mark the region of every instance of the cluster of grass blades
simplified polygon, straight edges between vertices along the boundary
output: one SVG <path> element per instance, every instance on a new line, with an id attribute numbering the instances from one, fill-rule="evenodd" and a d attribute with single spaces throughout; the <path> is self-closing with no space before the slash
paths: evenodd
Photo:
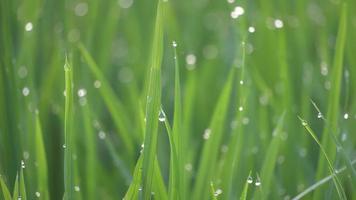
<path id="1" fill-rule="evenodd" d="M 126 200 L 145 199 L 173 200 L 288 199 L 356 199 L 355 136 L 351 133 L 355 129 L 356 95 L 355 91 L 356 59 L 353 55 L 356 48 L 347 42 L 356 33 L 355 16 L 350 10 L 356 6 L 352 1 L 331 1 L 322 5 L 316 1 L 300 0 L 291 9 L 287 2 L 270 3 L 227 0 L 223 2 L 158 0 L 154 3 L 128 0 L 110 1 L 105 5 L 96 0 L 54 2 L 37 0 L 33 2 L 2 0 L 0 10 L 0 91 L 0 199 L 8 200 L 47 199 L 79 200 L 112 199 L 122 198 Z M 42 20 L 42 16 L 48 16 L 53 11 L 41 8 L 60 9 L 53 19 Z M 338 15 L 330 13 L 331 5 L 341 9 Z M 319 27 L 315 34 L 313 25 Z"/>

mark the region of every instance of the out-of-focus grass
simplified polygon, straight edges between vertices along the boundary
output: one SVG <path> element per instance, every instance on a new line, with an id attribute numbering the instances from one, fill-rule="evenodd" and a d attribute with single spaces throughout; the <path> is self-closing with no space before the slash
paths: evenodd
<path id="1" fill-rule="evenodd" d="M 1 0 L 0 8 L 0 199 L 63 199 L 198 199 L 287 199 L 295 197 L 309 199 L 356 199 L 355 182 L 356 137 L 353 133 L 356 128 L 356 63 L 355 52 L 356 14 L 356 2 L 350 0 L 248 1 L 218 1 L 160 0 L 154 1 L 120 0 L 114 1 L 84 0 L 44 1 L 40 0 L 22 1 Z M 305 131 L 296 116 L 302 116 L 308 123 Z M 71 66 L 69 71 L 63 69 L 67 53 Z"/>

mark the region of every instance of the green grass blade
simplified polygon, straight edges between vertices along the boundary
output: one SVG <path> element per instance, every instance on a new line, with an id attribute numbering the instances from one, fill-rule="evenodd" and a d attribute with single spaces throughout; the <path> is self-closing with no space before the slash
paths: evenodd
<path id="1" fill-rule="evenodd" d="M 322 146 L 327 149 L 327 153 L 331 159 L 331 161 L 334 161 L 336 153 L 336 149 L 331 140 L 330 139 L 330 134 L 337 134 L 334 136 L 338 137 L 338 132 L 337 130 L 338 126 L 338 122 L 340 99 L 341 81 L 342 77 L 343 65 L 344 50 L 346 38 L 347 26 L 347 5 L 343 3 L 342 7 L 336 43 L 335 50 L 331 81 L 332 83 L 329 95 L 328 102 L 327 118 L 328 122 L 326 127 L 324 129 L 322 136 Z M 317 171 L 316 178 L 319 179 L 323 177 L 327 174 L 327 166 L 324 159 L 322 157 L 323 152 L 321 152 L 319 156 L 318 168 Z M 314 195 L 314 199 L 322 199 L 322 191 L 316 191 Z"/>
<path id="2" fill-rule="evenodd" d="M 203 199 L 207 198 L 208 193 L 207 193 L 210 181 L 214 178 L 213 176 L 216 165 L 220 144 L 222 139 L 224 126 L 226 120 L 232 89 L 233 81 L 236 73 L 233 67 L 229 74 L 229 77 L 226 82 L 222 92 L 216 105 L 210 124 L 210 136 L 208 140 L 204 144 L 203 150 L 201 156 L 197 173 L 197 177 L 193 193 L 193 199 Z"/>
<path id="3" fill-rule="evenodd" d="M 85 165 L 85 175 L 86 173 L 85 182 L 86 186 L 85 190 L 86 194 L 85 196 L 87 200 L 92 200 L 96 199 L 96 186 L 95 188 L 96 180 L 96 171 L 95 171 L 97 166 L 96 161 L 98 158 L 96 155 L 96 136 L 93 129 L 91 122 L 91 114 L 89 104 L 88 106 L 88 102 L 86 105 L 82 106 L 81 107 L 83 121 L 85 133 L 85 146 L 86 150 L 85 159 L 86 164 Z"/>
<path id="4" fill-rule="evenodd" d="M 141 184 L 142 174 L 142 156 L 140 156 L 137 162 L 134 170 L 132 183 L 131 183 L 127 192 L 124 198 L 122 199 L 129 200 L 138 199 L 138 195 L 142 190 Z"/>
<path id="5" fill-rule="evenodd" d="M 4 200 L 9 200 L 13 199 L 11 197 L 11 195 L 8 188 L 5 183 L 1 175 L 0 176 L 0 185 L 1 187 Z"/>
<path id="6" fill-rule="evenodd" d="M 146 110 L 146 122 L 144 140 L 143 160 L 142 171 L 143 191 L 144 199 L 149 200 L 151 197 L 152 188 L 154 169 L 154 161 L 156 157 L 157 140 L 157 136 L 158 118 L 160 106 L 161 96 L 161 66 L 163 50 L 163 9 L 162 0 L 158 1 L 156 20 L 155 24 L 153 41 L 152 45 L 149 82 L 147 95 Z"/>
<path id="7" fill-rule="evenodd" d="M 23 161 L 21 161 L 22 163 L 21 162 L 20 177 L 17 173 L 14 189 L 13 196 L 13 200 L 17 200 L 22 199 L 20 200 L 25 200 L 27 199 L 26 192 L 24 176 L 23 171 L 24 166 L 25 168 Z"/>
<path id="8" fill-rule="evenodd" d="M 169 123 L 169 121 L 162 108 L 160 112 L 164 115 L 165 121 L 164 121 L 169 140 L 170 146 L 170 157 L 169 184 L 168 193 L 169 199 L 179 199 L 179 191 L 178 186 L 179 188 L 179 181 L 178 183 L 179 178 L 178 163 L 177 149 L 172 129 Z"/>
<path id="9" fill-rule="evenodd" d="M 265 155 L 265 159 L 262 166 L 261 173 L 261 181 L 263 185 L 262 189 L 257 191 L 255 194 L 256 196 L 257 197 L 253 199 L 268 199 L 269 192 L 270 190 L 270 186 L 273 181 L 272 179 L 274 174 L 274 169 L 275 167 L 279 149 L 281 141 L 281 136 L 282 130 L 284 123 L 285 113 L 283 113 L 278 122 L 276 127 L 273 132 L 273 138 L 268 147 L 267 151 Z"/>
<path id="10" fill-rule="evenodd" d="M 132 158 L 134 151 L 132 138 L 130 134 L 131 134 L 127 127 L 127 121 L 128 121 L 124 115 L 125 111 L 124 107 L 122 103 L 116 96 L 113 89 L 111 88 L 109 82 L 105 78 L 105 77 L 96 64 L 92 57 L 83 45 L 79 43 L 79 49 L 89 67 L 92 72 L 101 83 L 100 93 L 104 100 L 106 105 L 108 108 L 118 130 L 119 135 L 122 139 L 125 146 L 129 154 L 129 158 Z"/>
<path id="11" fill-rule="evenodd" d="M 218 200 L 217 196 L 215 194 L 215 188 L 213 182 L 211 182 L 210 185 L 210 189 L 211 199 L 214 200 Z"/>
<path id="12" fill-rule="evenodd" d="M 73 162 L 72 155 L 74 142 L 73 139 L 72 127 L 73 119 L 73 115 L 72 111 L 73 107 L 73 75 L 72 68 L 66 57 L 65 66 L 64 64 L 65 78 L 65 108 L 64 129 L 65 141 L 64 146 L 64 188 L 65 192 L 64 197 L 65 200 L 69 200 L 73 199 L 74 180 L 73 175 Z"/>
<path id="13" fill-rule="evenodd" d="M 326 152 L 326 151 L 314 132 L 311 128 L 306 121 L 299 117 L 300 120 L 302 124 L 307 131 L 318 145 L 321 151 L 327 162 L 328 168 L 331 175 L 333 175 L 335 171 L 330 159 Z M 340 199 L 347 199 L 345 195 L 345 193 L 340 182 L 340 181 L 336 174 L 333 178 L 334 184 Z"/>
<path id="14" fill-rule="evenodd" d="M 35 138 L 36 151 L 37 171 L 38 188 L 37 190 L 43 198 L 44 199 L 49 199 L 48 178 L 48 174 L 47 163 L 45 147 L 44 145 L 43 138 L 42 130 L 40 121 L 39 116 L 40 115 L 36 114 L 36 131 L 35 135 L 36 139 Z"/>
<path id="15" fill-rule="evenodd" d="M 177 53 L 177 48 L 176 50 L 177 45 L 175 41 L 173 43 L 174 50 L 175 70 L 175 84 L 174 107 L 174 112 L 173 131 L 172 133 L 174 138 L 177 150 L 177 157 L 178 161 L 177 165 L 178 171 L 177 176 L 179 180 L 178 181 L 178 194 L 181 199 L 186 199 L 185 194 L 186 196 L 185 187 L 185 179 L 184 162 L 185 164 L 184 155 L 184 150 L 186 138 L 184 138 L 182 124 L 182 106 L 181 91 L 180 74 L 178 58 Z"/>
<path id="16" fill-rule="evenodd" d="M 242 192 L 240 196 L 240 200 L 247 200 L 247 195 L 249 186 L 251 183 L 250 184 L 249 179 L 251 176 L 251 171 L 250 171 L 248 176 L 245 182 L 243 191 Z"/>

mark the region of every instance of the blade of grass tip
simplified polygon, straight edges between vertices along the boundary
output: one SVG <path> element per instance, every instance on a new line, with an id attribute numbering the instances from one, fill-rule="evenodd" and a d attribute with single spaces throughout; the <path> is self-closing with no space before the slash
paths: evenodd
<path id="1" fill-rule="evenodd" d="M 4 200 L 11 200 L 11 196 L 10 192 L 3 179 L 1 175 L 0 176 L 0 185 L 1 187 Z"/>
<path id="2" fill-rule="evenodd" d="M 23 171 L 23 168 L 25 168 L 24 162 L 22 160 L 21 162 L 20 173 L 20 177 L 18 173 L 16 176 L 16 179 L 14 189 L 13 196 L 13 200 L 25 200 L 27 199 L 26 194 L 25 183 Z"/>
<path id="3" fill-rule="evenodd" d="M 340 174 L 341 173 L 347 169 L 345 166 L 341 168 L 336 170 L 334 174 L 328 176 L 320 180 L 309 187 L 299 194 L 293 198 L 291 199 L 293 200 L 297 200 L 301 199 L 308 194 L 319 187 L 320 186 L 326 183 L 332 179 L 333 179 L 334 176 L 336 176 L 336 174 Z M 353 165 L 356 164 L 356 160 L 354 160 L 350 163 Z"/>
<path id="4" fill-rule="evenodd" d="M 213 182 L 210 183 L 211 198 L 211 199 L 215 200 L 219 200 L 217 198 L 217 195 L 214 193 L 216 192 L 215 189 Z"/>
<path id="5" fill-rule="evenodd" d="M 161 113 L 163 114 L 165 119 L 164 121 L 169 140 L 170 146 L 170 161 L 169 180 L 169 184 L 168 193 L 169 199 L 179 199 L 179 191 L 178 186 L 179 188 L 178 178 L 179 180 L 178 161 L 177 150 L 176 145 L 171 127 L 167 118 L 163 110 L 164 109 L 161 109 Z"/>
<path id="6" fill-rule="evenodd" d="M 307 131 L 318 145 L 321 151 L 327 162 L 330 174 L 334 174 L 335 171 L 332 164 L 330 159 L 325 150 L 323 146 L 320 142 L 316 136 L 316 135 L 314 132 L 305 120 L 298 116 L 302 124 Z M 341 199 L 347 199 L 341 184 L 340 181 L 337 176 L 333 176 L 333 181 L 339 197 Z"/>
<path id="7" fill-rule="evenodd" d="M 36 130 L 35 137 L 36 150 L 37 174 L 38 188 L 37 190 L 43 199 L 49 199 L 48 180 L 48 175 L 47 162 L 45 148 L 43 140 L 43 137 L 41 125 L 38 112 L 36 112 Z"/>
<path id="8" fill-rule="evenodd" d="M 216 166 L 218 153 L 219 153 L 219 147 L 222 139 L 224 126 L 226 120 L 232 89 L 233 82 L 236 72 L 235 73 L 236 68 L 234 66 L 229 73 L 229 77 L 226 82 L 222 92 L 221 93 L 218 101 L 215 107 L 214 113 L 210 123 L 209 138 L 205 141 L 199 164 L 196 180 L 193 192 L 193 199 L 206 199 L 208 194 L 207 191 L 208 191 L 209 183 L 213 178 L 213 171 Z"/>
<path id="9" fill-rule="evenodd" d="M 181 199 L 186 199 L 184 195 L 186 194 L 184 190 L 185 190 L 184 160 L 183 153 L 183 147 L 185 146 L 184 141 L 186 141 L 183 134 L 182 127 L 182 105 L 181 98 L 180 77 L 179 66 L 177 54 L 177 44 L 174 40 L 173 43 L 174 54 L 175 68 L 175 85 L 174 106 L 173 133 L 173 137 L 176 149 L 178 162 L 177 164 L 178 172 L 177 176 L 178 178 L 178 193 Z"/>
<path id="10" fill-rule="evenodd" d="M 72 125 L 73 119 L 73 115 L 72 111 L 73 103 L 73 86 L 72 79 L 73 81 L 72 67 L 69 63 L 67 57 L 64 65 L 65 77 L 65 111 L 64 126 L 64 130 L 65 142 L 63 146 L 64 150 L 64 193 L 65 191 L 64 198 L 65 200 L 69 200 L 73 199 L 73 190 L 74 186 L 73 181 L 73 161 L 72 159 L 73 141 Z"/>
<path id="11" fill-rule="evenodd" d="M 161 96 L 161 66 L 163 50 L 163 9 L 162 0 L 158 0 L 157 13 L 154 31 L 154 36 L 152 46 L 152 52 L 150 64 L 150 73 L 148 89 L 147 95 L 146 110 L 146 120 L 144 140 L 143 161 L 142 171 L 143 185 L 143 197 L 147 200 L 151 198 L 152 186 L 154 170 L 154 161 L 156 157 L 157 140 L 158 118 L 160 106 Z"/>
<path id="12" fill-rule="evenodd" d="M 322 146 L 327 147 L 327 153 L 331 159 L 333 162 L 336 154 L 336 148 L 333 147 L 332 143 L 329 138 L 330 134 L 334 134 L 338 135 L 337 129 L 338 127 L 338 120 L 339 112 L 341 83 L 343 67 L 344 48 L 345 46 L 347 26 L 347 4 L 343 3 L 342 7 L 336 43 L 335 50 L 331 81 L 332 83 L 329 95 L 328 102 L 327 118 L 328 122 L 325 127 L 322 135 Z M 317 172 L 316 178 L 319 179 L 325 176 L 327 172 L 325 161 L 322 157 L 323 152 L 320 152 Z M 314 199 L 322 199 L 323 192 L 319 190 L 314 193 Z"/>
<path id="13" fill-rule="evenodd" d="M 142 176 L 142 156 L 140 156 L 137 162 L 134 170 L 132 183 L 130 185 L 127 192 L 124 197 L 123 199 L 125 200 L 129 200 L 138 199 L 138 196 L 139 192 L 142 192 L 141 182 Z"/>
<path id="14" fill-rule="evenodd" d="M 248 176 L 244 185 L 244 188 L 240 196 L 240 200 L 245 200 L 247 199 L 247 195 L 249 186 L 249 184 L 251 184 L 250 180 L 251 178 L 251 171 L 250 171 Z"/>
<path id="15" fill-rule="evenodd" d="M 127 120 L 125 114 L 124 116 L 125 111 L 124 107 L 122 103 L 116 96 L 114 90 L 110 86 L 109 82 L 105 78 L 105 77 L 85 47 L 81 44 L 79 44 L 78 47 L 89 67 L 92 72 L 101 83 L 101 86 L 99 91 L 105 103 L 108 108 L 118 130 L 119 135 L 123 142 L 127 150 L 125 151 L 129 154 L 128 158 L 133 158 L 134 152 L 134 144 L 132 140 L 131 132 L 127 129 Z"/>
<path id="16" fill-rule="evenodd" d="M 330 135 L 337 147 L 338 149 L 339 147 L 343 160 L 345 161 L 347 168 L 347 169 L 352 176 L 351 176 L 353 183 L 355 183 L 356 185 L 356 171 L 353 165 L 351 160 L 347 154 L 343 146 L 340 142 L 336 137 L 335 134 L 332 134 Z M 324 116 L 316 104 L 311 98 L 310 100 L 311 102 L 314 107 L 318 112 L 318 118 L 321 118 L 325 123 L 329 123 L 328 122 L 324 117 Z"/>
<path id="17" fill-rule="evenodd" d="M 263 185 L 263 187 L 259 193 L 259 191 L 255 193 L 255 198 L 253 199 L 268 199 L 269 192 L 270 190 L 270 186 L 273 181 L 273 172 L 275 167 L 279 149 L 281 141 L 281 135 L 285 117 L 285 111 L 279 119 L 277 125 L 272 134 L 273 138 L 268 147 L 262 167 L 261 172 L 261 181 Z"/>

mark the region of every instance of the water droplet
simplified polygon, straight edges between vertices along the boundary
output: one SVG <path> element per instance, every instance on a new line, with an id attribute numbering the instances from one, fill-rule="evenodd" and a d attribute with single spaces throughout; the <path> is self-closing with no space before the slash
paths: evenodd
<path id="1" fill-rule="evenodd" d="M 241 79 L 239 83 L 241 84 L 239 85 L 241 85 L 245 84 L 244 83 L 243 79 L 242 81 Z"/>
<path id="2" fill-rule="evenodd" d="M 25 96 L 28 96 L 30 93 L 30 89 L 28 87 L 24 87 L 22 90 L 22 94 Z"/>
<path id="3" fill-rule="evenodd" d="M 17 199 L 20 200 L 23 198 L 20 196 L 19 195 Z"/>
<path id="4" fill-rule="evenodd" d="M 177 45 L 176 41 L 172 41 L 172 45 L 175 49 L 177 46 Z"/>
<path id="5" fill-rule="evenodd" d="M 249 118 L 248 117 L 244 117 L 242 120 L 242 124 L 247 125 L 249 122 Z"/>
<path id="6" fill-rule="evenodd" d="M 25 29 L 27 32 L 32 31 L 33 27 L 33 24 L 30 22 L 28 22 L 27 24 L 26 22 Z"/>
<path id="7" fill-rule="evenodd" d="M 87 93 L 86 89 L 82 88 L 80 89 L 79 89 L 77 93 L 79 97 L 84 97 Z"/>
<path id="8" fill-rule="evenodd" d="M 74 12 L 75 10 L 75 15 L 76 15 L 81 17 L 86 15 L 88 11 L 88 4 L 85 2 L 80 2 L 82 3 L 78 3 L 75 7 Z"/>
<path id="9" fill-rule="evenodd" d="M 255 183 L 255 186 L 260 186 L 261 185 L 261 181 L 259 179 L 258 177 Z"/>
<path id="10" fill-rule="evenodd" d="M 104 139 L 106 138 L 106 133 L 103 131 L 99 131 L 98 136 L 99 138 L 103 140 Z"/>
<path id="11" fill-rule="evenodd" d="M 80 190 L 80 187 L 78 186 L 74 186 L 74 190 L 77 192 L 81 191 Z"/>
<path id="12" fill-rule="evenodd" d="M 226 153 L 228 150 L 228 146 L 226 145 L 222 145 L 221 150 L 222 153 Z"/>
<path id="13" fill-rule="evenodd" d="M 141 147 L 140 153 L 142 154 L 144 149 L 144 142 L 143 144 L 142 142 Z"/>
<path id="14" fill-rule="evenodd" d="M 23 160 L 21 160 L 21 168 L 24 169 L 25 168 L 25 164 Z"/>
<path id="15" fill-rule="evenodd" d="M 235 2 L 235 0 L 227 0 L 227 2 L 231 4 Z"/>
<path id="16" fill-rule="evenodd" d="M 232 12 L 231 12 L 230 16 L 234 19 L 236 19 L 240 16 L 244 14 L 244 8 L 240 6 L 236 6 Z"/>
<path id="17" fill-rule="evenodd" d="M 210 138 L 211 133 L 211 129 L 207 128 L 209 129 L 205 129 L 203 136 L 204 139 L 206 140 Z"/>
<path id="18" fill-rule="evenodd" d="M 248 28 L 248 32 L 253 33 L 255 32 L 255 27 L 251 26 Z"/>
<path id="19" fill-rule="evenodd" d="M 298 152 L 300 157 L 305 157 L 307 154 L 307 150 L 304 148 L 300 148 Z"/>
<path id="20" fill-rule="evenodd" d="M 63 148 L 65 149 L 66 148 L 66 144 L 63 144 L 62 147 Z"/>
<path id="21" fill-rule="evenodd" d="M 349 114 L 347 113 L 345 113 L 343 117 L 345 118 L 343 119 L 348 119 L 349 118 Z"/>
<path id="22" fill-rule="evenodd" d="M 142 191 L 142 187 L 138 187 L 140 188 L 137 190 Z"/>
<path id="23" fill-rule="evenodd" d="M 189 65 L 195 65 L 196 61 L 196 56 L 193 54 L 188 54 L 186 57 L 186 63 Z"/>
<path id="24" fill-rule="evenodd" d="M 133 0 L 119 0 L 118 3 L 120 7 L 126 9 L 131 7 L 133 3 Z"/>
<path id="25" fill-rule="evenodd" d="M 40 192 L 35 192 L 35 195 L 36 197 L 40 197 L 41 196 Z"/>
<path id="26" fill-rule="evenodd" d="M 241 105 L 238 109 L 240 112 L 243 111 L 243 107 Z"/>
<path id="27" fill-rule="evenodd" d="M 282 20 L 278 19 L 276 19 L 275 18 L 274 23 L 275 28 L 279 29 L 283 28 L 284 24 Z"/>
<path id="28" fill-rule="evenodd" d="M 253 179 L 250 175 L 247 179 L 247 183 L 250 184 L 252 184 L 253 183 Z"/>
<path id="29" fill-rule="evenodd" d="M 309 124 L 304 120 L 302 120 L 302 124 L 303 126 L 307 126 Z"/>
<path id="30" fill-rule="evenodd" d="M 317 116 L 317 118 L 320 118 L 318 119 L 323 118 L 323 116 L 321 112 L 319 112 Z"/>
<path id="31" fill-rule="evenodd" d="M 323 76 L 327 76 L 328 72 L 328 67 L 326 62 L 321 62 L 320 67 L 321 73 Z"/>
<path id="32" fill-rule="evenodd" d="M 220 195 L 220 193 L 221 195 L 223 191 L 221 190 L 223 189 L 217 189 L 214 193 L 215 198 L 216 197 Z"/>
<path id="33" fill-rule="evenodd" d="M 99 80 L 95 80 L 94 83 L 94 87 L 96 88 L 100 88 L 101 86 L 101 82 Z"/>
<path id="34" fill-rule="evenodd" d="M 27 68 L 25 66 L 21 66 L 18 70 L 17 72 L 20 79 L 21 78 L 22 79 L 26 77 L 28 73 Z"/>
<path id="35" fill-rule="evenodd" d="M 186 163 L 184 167 L 185 169 L 185 170 L 189 172 L 192 171 L 192 167 L 193 167 L 191 163 L 187 163 L 187 165 Z"/>
<path id="36" fill-rule="evenodd" d="M 80 38 L 80 31 L 77 29 L 71 29 L 68 33 L 67 37 L 68 41 L 73 43 L 79 40 Z"/>
<path id="37" fill-rule="evenodd" d="M 159 113 L 159 115 L 158 119 L 160 122 L 164 122 L 166 119 L 165 113 L 164 112 L 162 108 Z"/>

